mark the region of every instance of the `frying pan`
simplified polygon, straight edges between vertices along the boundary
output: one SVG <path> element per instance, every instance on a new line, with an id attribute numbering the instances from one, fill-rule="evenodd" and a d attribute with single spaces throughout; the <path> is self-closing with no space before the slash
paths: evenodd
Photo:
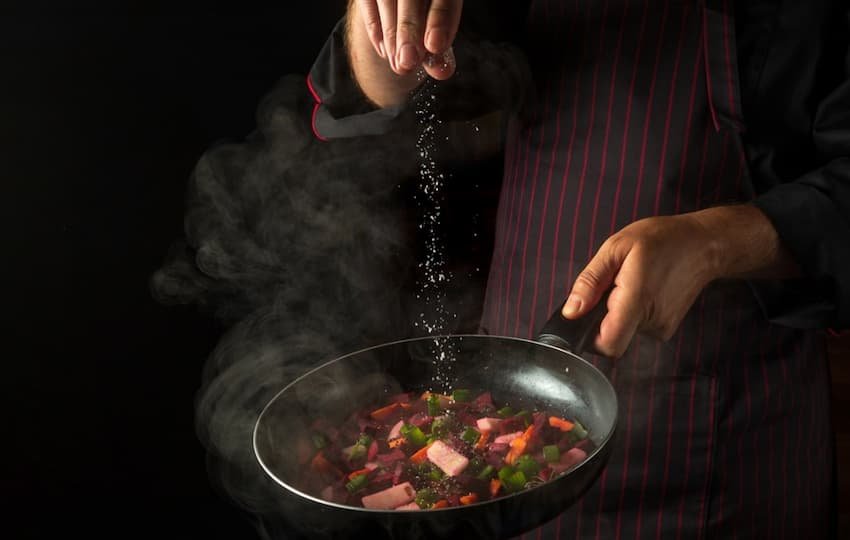
<path id="1" fill-rule="evenodd" d="M 565 320 L 557 309 L 535 340 L 483 335 L 454 335 L 421 337 L 388 343 L 358 351 L 325 363 L 292 382 L 272 398 L 256 420 L 253 442 L 256 460 L 278 489 L 280 512 L 294 538 L 363 538 L 374 539 L 508 538 L 537 527 L 567 509 L 596 481 L 609 457 L 617 420 L 617 395 L 606 376 L 579 355 L 605 313 L 606 297 L 592 311 L 578 320 Z M 329 502 L 295 487 L 303 466 L 293 454 L 294 441 L 308 436 L 310 424 L 319 416 L 341 424 L 351 413 L 380 398 L 410 391 L 423 391 L 433 386 L 435 349 L 438 342 L 452 351 L 452 386 L 491 392 L 494 403 L 515 406 L 538 406 L 582 422 L 595 446 L 585 461 L 562 476 L 522 492 L 477 504 L 433 510 L 409 511 L 373 510 Z"/>

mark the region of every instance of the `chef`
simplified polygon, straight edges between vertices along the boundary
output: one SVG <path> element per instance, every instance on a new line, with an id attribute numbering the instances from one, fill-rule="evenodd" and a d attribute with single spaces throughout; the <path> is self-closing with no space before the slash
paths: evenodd
<path id="1" fill-rule="evenodd" d="M 534 0 L 528 3 L 397 0 L 354 0 L 316 61 L 306 83 L 314 98 L 313 131 L 325 143 L 388 132 L 406 115 L 417 92 L 433 82 L 442 99 L 471 100 L 453 80 L 481 68 L 486 56 L 463 64 L 463 38 L 488 39 L 522 50 L 533 85 L 533 95 L 506 71 L 504 83 L 482 89 L 480 95 L 524 96 L 522 111 L 505 106 L 503 179 L 495 226 L 495 241 L 480 329 L 483 333 L 531 338 L 555 309 L 570 319 L 583 316 L 609 291 L 607 313 L 593 342 L 595 364 L 607 373 L 618 391 L 621 421 L 613 456 L 599 480 L 577 504 L 527 537 L 537 538 L 825 538 L 834 533 L 835 477 L 824 332 L 850 326 L 850 6 L 836 1 L 791 2 L 712 0 Z M 487 19 L 498 31 L 489 35 L 467 32 L 467 22 Z"/>

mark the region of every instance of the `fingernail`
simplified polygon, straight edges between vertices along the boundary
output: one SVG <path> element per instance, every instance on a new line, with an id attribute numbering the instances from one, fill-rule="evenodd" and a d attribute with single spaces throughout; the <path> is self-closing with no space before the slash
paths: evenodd
<path id="1" fill-rule="evenodd" d="M 447 40 L 444 32 L 437 29 L 431 29 L 426 33 L 424 42 L 430 51 L 439 53 L 445 50 Z"/>
<path id="2" fill-rule="evenodd" d="M 387 58 L 386 54 L 386 50 L 383 41 L 380 41 L 378 45 L 379 49 L 379 53 L 381 57 L 382 58 L 386 59 Z"/>
<path id="3" fill-rule="evenodd" d="M 566 303 L 562 311 L 563 315 L 568 318 L 574 316 L 580 309 L 582 304 L 582 300 L 578 296 L 571 294 L 568 298 Z"/>
<path id="4" fill-rule="evenodd" d="M 415 46 L 409 43 L 402 46 L 399 52 L 399 64 L 402 69 L 413 69 L 419 62 L 418 53 Z"/>

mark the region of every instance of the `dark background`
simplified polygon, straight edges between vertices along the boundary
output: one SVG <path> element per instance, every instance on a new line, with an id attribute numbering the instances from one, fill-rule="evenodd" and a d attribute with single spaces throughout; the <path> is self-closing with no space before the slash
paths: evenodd
<path id="1" fill-rule="evenodd" d="M 3 533 L 7 538 L 45 538 L 58 533 L 96 538 L 256 539 L 248 519 L 211 488 L 205 471 L 204 452 L 194 433 L 193 407 L 203 365 L 220 332 L 211 321 L 189 309 L 166 308 L 152 301 L 147 281 L 181 230 L 184 191 L 190 171 L 205 148 L 224 138 L 241 138 L 253 128 L 255 105 L 282 74 L 305 73 L 343 8 L 344 1 L 208 4 L 133 2 L 77 2 L 74 8 L 31 2 L 28 7 L 0 6 L 0 168 L 4 298 L 3 327 L 8 331 L 2 371 L 4 465 L 2 473 Z M 850 393 L 850 337 L 832 341 L 842 510 L 850 479 L 844 467 L 850 448 L 846 400 Z M 843 531 L 850 531 L 850 518 L 842 515 Z"/>
<path id="2" fill-rule="evenodd" d="M 191 310 L 161 307 L 152 300 L 147 281 L 182 228 L 183 198 L 191 168 L 206 148 L 223 138 L 243 138 L 254 126 L 255 106 L 281 75 L 306 72 L 344 7 L 344 0 L 324 0 L 317 2 L 234 2 L 222 7 L 211 4 L 86 1 L 64 7 L 60 2 L 0 5 L 0 161 L 4 299 L 3 326 L 9 333 L 2 377 L 4 402 L 2 494 L 4 522 L 0 535 L 9 538 L 47 538 L 57 533 L 92 538 L 159 538 L 248 539 L 257 537 L 246 518 L 208 485 L 203 450 L 194 433 L 193 408 L 204 362 L 220 331 L 210 321 Z"/>

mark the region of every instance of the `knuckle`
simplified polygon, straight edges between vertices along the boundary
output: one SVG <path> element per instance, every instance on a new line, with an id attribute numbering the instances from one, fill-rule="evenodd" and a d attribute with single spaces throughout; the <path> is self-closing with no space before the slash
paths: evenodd
<path id="1" fill-rule="evenodd" d="M 589 289 L 595 288 L 600 282 L 600 274 L 593 268 L 587 268 L 576 278 L 575 287 Z"/>

